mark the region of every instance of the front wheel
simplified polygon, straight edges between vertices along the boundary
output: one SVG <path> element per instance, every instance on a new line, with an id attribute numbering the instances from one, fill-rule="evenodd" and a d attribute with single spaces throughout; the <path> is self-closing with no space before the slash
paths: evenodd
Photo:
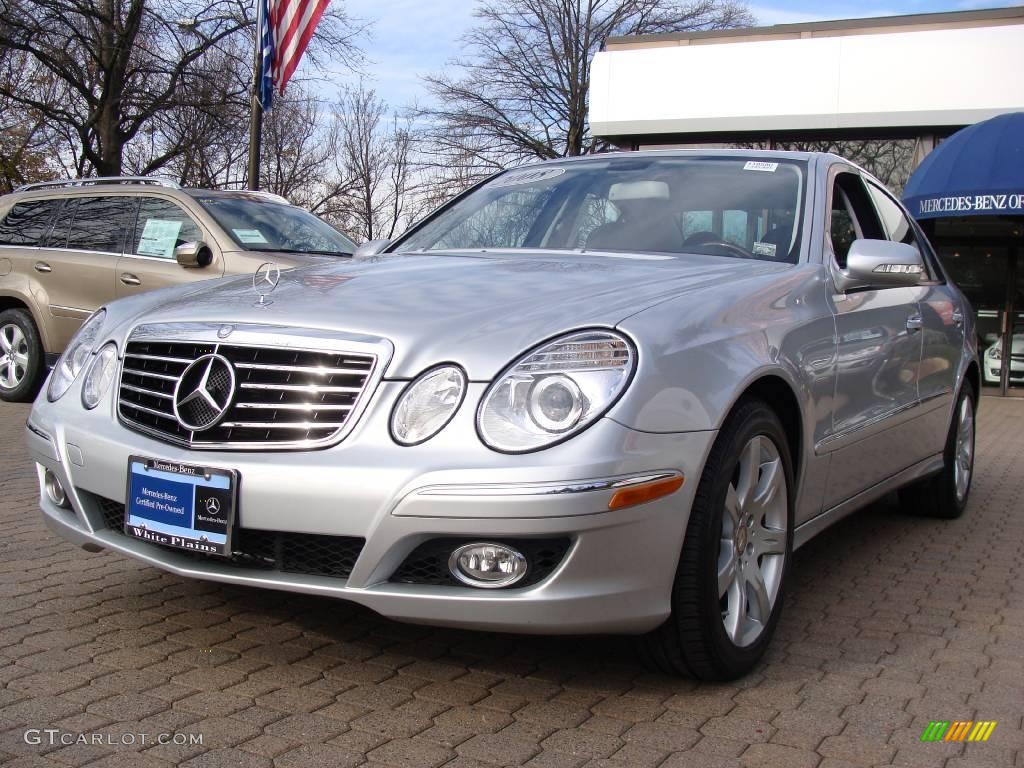
<path id="1" fill-rule="evenodd" d="M 975 425 L 976 397 L 971 384 L 964 382 L 951 421 L 944 450 L 944 466 L 942 472 L 899 491 L 900 505 L 907 510 L 921 515 L 943 519 L 954 519 L 960 517 L 966 508 L 973 477 L 975 449 Z"/>
<path id="2" fill-rule="evenodd" d="M 723 427 L 709 455 L 692 507 L 672 594 L 672 614 L 663 625 L 640 640 L 642 656 L 660 671 L 708 680 L 730 680 L 747 673 L 763 655 L 779 619 L 792 545 L 794 483 L 791 460 L 785 433 L 777 415 L 761 400 L 748 400 L 740 404 Z"/>
<path id="3" fill-rule="evenodd" d="M 11 402 L 27 402 L 34 399 L 45 372 L 44 353 L 37 328 L 29 313 L 21 309 L 11 309 L 0 312 L 0 400 Z"/>

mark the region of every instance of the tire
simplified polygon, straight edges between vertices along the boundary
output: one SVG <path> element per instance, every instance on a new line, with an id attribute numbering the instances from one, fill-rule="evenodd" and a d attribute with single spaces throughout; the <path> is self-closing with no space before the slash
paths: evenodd
<path id="1" fill-rule="evenodd" d="M 710 452 L 692 506 L 671 597 L 671 615 L 662 626 L 639 639 L 641 657 L 657 671 L 709 681 L 728 681 L 748 673 L 765 653 L 779 619 L 792 550 L 794 488 L 792 462 L 784 429 L 776 413 L 760 399 L 741 400 L 724 424 Z M 747 577 L 759 572 L 767 603 L 753 599 L 759 592 Z M 719 571 L 735 574 L 722 580 L 727 588 L 719 589 Z M 751 521 L 742 534 L 733 520 Z M 736 554 L 741 547 L 745 556 Z"/>
<path id="2" fill-rule="evenodd" d="M 944 467 L 940 473 L 899 490 L 900 507 L 913 514 L 941 519 L 955 519 L 960 517 L 966 508 L 974 472 L 976 394 L 970 382 L 964 382 L 953 412 L 944 450 Z"/>
<path id="3" fill-rule="evenodd" d="M 45 356 L 37 328 L 29 313 L 22 309 L 10 309 L 0 312 L 0 400 L 11 402 L 29 402 L 34 399 L 38 391 L 45 372 Z"/>

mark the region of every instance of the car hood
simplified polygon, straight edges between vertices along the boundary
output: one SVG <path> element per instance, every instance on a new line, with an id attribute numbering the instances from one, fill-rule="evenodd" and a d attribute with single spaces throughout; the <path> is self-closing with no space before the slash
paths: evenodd
<path id="1" fill-rule="evenodd" d="M 627 254 L 578 254 L 526 253 L 510 252 L 384 255 L 365 260 L 321 264 L 282 272 L 277 286 L 261 307 L 251 276 L 229 277 L 184 294 L 152 295 L 152 303 L 135 315 L 131 324 L 202 322 L 269 325 L 345 331 L 390 339 L 396 351 L 385 375 L 389 378 L 411 378 L 429 366 L 448 361 L 463 365 L 472 380 L 490 380 L 522 352 L 557 334 L 587 326 L 612 326 L 645 308 L 686 291 L 702 291 L 719 284 L 782 271 L 790 265 L 708 256 L 658 256 Z"/>

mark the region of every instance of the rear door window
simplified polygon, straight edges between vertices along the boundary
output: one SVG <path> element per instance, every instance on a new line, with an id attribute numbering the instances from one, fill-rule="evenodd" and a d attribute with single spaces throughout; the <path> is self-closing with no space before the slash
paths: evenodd
<path id="1" fill-rule="evenodd" d="M 22 201 L 15 204 L 5 217 L 0 227 L 0 245 L 31 247 L 39 247 L 48 232 L 55 212 L 60 206 L 60 201 L 55 199 Z"/>
<path id="2" fill-rule="evenodd" d="M 43 244 L 44 248 L 57 248 L 62 249 L 66 247 L 72 223 L 78 203 L 78 198 L 68 198 L 62 202 L 56 213 L 54 222 Z"/>
<path id="3" fill-rule="evenodd" d="M 172 201 L 156 198 L 141 198 L 134 231 L 134 237 L 125 251 L 136 255 L 170 259 L 174 259 L 174 248 L 185 243 L 201 241 L 203 236 L 198 226 L 182 208 Z"/>
<path id="4" fill-rule="evenodd" d="M 121 196 L 79 197 L 79 203 L 73 219 L 66 247 L 70 249 L 120 254 L 125 234 L 131 224 L 136 198 Z"/>

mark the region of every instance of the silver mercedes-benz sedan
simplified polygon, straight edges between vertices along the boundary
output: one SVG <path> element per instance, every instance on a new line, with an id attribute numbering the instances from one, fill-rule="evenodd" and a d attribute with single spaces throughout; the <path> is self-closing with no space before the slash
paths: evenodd
<path id="1" fill-rule="evenodd" d="M 349 599 L 402 621 L 516 632 L 638 634 L 644 656 L 660 669 L 713 680 L 741 676 L 761 657 L 779 620 L 793 551 L 830 524 L 894 489 L 918 513 L 948 518 L 962 514 L 970 489 L 980 371 L 971 308 L 902 206 L 868 173 L 833 155 L 704 150 L 627 153 L 551 162 L 500 173 L 452 201 L 394 243 L 367 243 L 351 262 L 280 271 L 266 264 L 254 276 L 170 289 L 116 301 L 92 315 L 59 361 L 28 420 L 26 438 L 38 470 L 43 518 L 54 531 L 89 550 L 109 549 L 179 575 Z"/>

